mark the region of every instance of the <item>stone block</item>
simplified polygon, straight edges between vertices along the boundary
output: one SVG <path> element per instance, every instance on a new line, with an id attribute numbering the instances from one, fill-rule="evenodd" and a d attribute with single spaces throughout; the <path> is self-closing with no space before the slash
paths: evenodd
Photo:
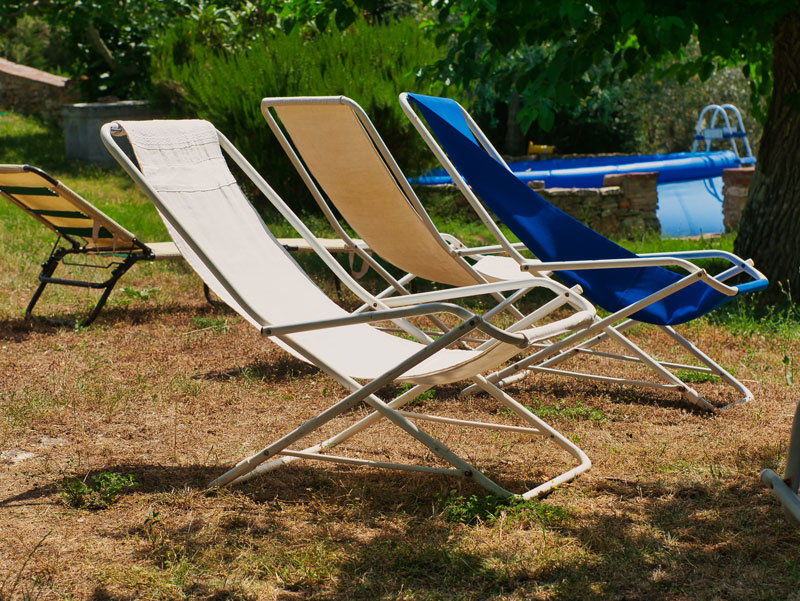
<path id="1" fill-rule="evenodd" d="M 106 166 L 113 166 L 117 163 L 102 143 L 99 130 L 104 123 L 117 120 L 143 120 L 158 117 L 157 113 L 147 101 L 134 101 L 103 103 L 84 103 L 64 105 L 62 109 L 66 158 L 72 160 L 82 160 Z M 120 138 L 121 146 L 130 154 L 129 146 L 126 139 Z"/>
<path id="2" fill-rule="evenodd" d="M 726 232 L 734 231 L 738 229 L 744 207 L 747 201 L 749 193 L 749 189 L 755 170 L 754 166 L 737 168 L 725 169 L 722 174 L 723 184 L 723 224 Z"/>

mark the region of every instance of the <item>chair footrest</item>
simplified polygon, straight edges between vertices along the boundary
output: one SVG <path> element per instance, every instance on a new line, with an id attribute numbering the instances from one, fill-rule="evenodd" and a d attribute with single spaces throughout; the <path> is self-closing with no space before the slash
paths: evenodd
<path id="1" fill-rule="evenodd" d="M 464 471 L 450 468 L 439 468 L 427 466 L 394 463 L 332 455 L 327 455 L 314 452 L 287 450 L 283 450 L 277 454 L 300 458 L 317 460 L 354 465 L 362 465 L 374 467 L 406 470 L 457 476 L 465 476 Z"/>
<path id="2" fill-rule="evenodd" d="M 441 423 L 470 427 L 505 431 L 518 432 L 528 434 L 543 434 L 540 430 L 536 428 L 503 424 L 465 420 L 458 419 L 406 411 L 398 411 L 399 414 L 409 418 Z"/>

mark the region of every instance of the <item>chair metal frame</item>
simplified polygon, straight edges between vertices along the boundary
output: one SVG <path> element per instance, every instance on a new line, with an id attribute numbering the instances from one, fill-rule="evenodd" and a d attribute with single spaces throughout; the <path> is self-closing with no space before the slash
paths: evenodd
<path id="1" fill-rule="evenodd" d="M 738 288 L 724 282 L 744 272 L 755 281 L 765 283 L 766 279 L 753 265 L 752 260 L 744 260 L 728 252 L 716 250 L 684 251 L 669 253 L 647 253 L 631 259 L 544 262 L 527 260 L 507 239 L 472 189 L 411 105 L 408 92 L 399 95 L 400 104 L 407 117 L 445 169 L 481 220 L 507 254 L 517 260 L 521 270 L 540 275 L 566 270 L 643 267 L 648 266 L 677 267 L 687 274 L 676 283 L 602 319 L 597 315 L 589 328 L 531 354 L 518 362 L 491 375 L 488 379 L 502 387 L 526 376 L 526 372 L 542 372 L 576 377 L 588 380 L 677 391 L 692 405 L 708 411 L 721 411 L 753 399 L 753 395 L 745 385 L 670 326 L 656 325 L 702 365 L 694 365 L 656 360 L 623 334 L 639 322 L 628 318 L 638 311 L 700 280 L 728 297 L 738 295 Z M 654 372 L 660 381 L 645 381 L 557 368 L 555 366 L 579 354 L 583 354 L 646 365 Z M 686 370 L 718 376 L 742 396 L 738 399 L 719 408 L 687 383 L 676 376 L 672 370 Z M 458 104 L 461 114 L 478 143 L 489 156 L 512 173 L 510 168 L 466 110 Z M 713 277 L 689 260 L 717 258 L 730 262 L 732 267 Z M 595 351 L 591 348 L 606 340 L 617 342 L 628 354 Z"/>
<path id="2" fill-rule="evenodd" d="M 40 169 L 29 165 L 0 165 L 0 183 L 4 176 L 17 176 L 21 174 L 32 174 L 38 176 L 44 185 L 40 188 L 33 189 L 28 187 L 0 185 L 0 195 L 57 234 L 57 238 L 47 258 L 41 265 L 41 270 L 38 276 L 39 284 L 25 310 L 25 318 L 33 318 L 33 310 L 47 286 L 51 284 L 102 290 L 102 294 L 89 314 L 84 320 L 75 324 L 81 327 L 90 325 L 101 311 L 118 280 L 137 262 L 181 257 L 174 245 L 159 243 L 160 251 L 156 251 L 61 182 Z M 113 244 L 106 246 L 92 245 L 92 238 L 70 233 L 71 228 L 61 227 L 34 210 L 21 198 L 32 191 L 38 196 L 56 196 L 64 200 L 79 213 L 78 219 L 89 219 L 94 223 L 93 234 L 104 228 L 113 238 Z M 55 277 L 54 273 L 60 264 L 89 269 L 110 270 L 110 275 L 102 281 Z M 96 256 L 110 259 L 106 265 L 98 265 L 87 263 L 71 263 L 67 261 L 70 256 Z"/>

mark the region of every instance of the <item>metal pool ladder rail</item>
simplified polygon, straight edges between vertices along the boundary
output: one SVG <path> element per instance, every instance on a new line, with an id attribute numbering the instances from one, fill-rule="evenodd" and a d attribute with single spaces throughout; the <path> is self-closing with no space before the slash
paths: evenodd
<path id="1" fill-rule="evenodd" d="M 705 141 L 705 152 L 710 151 L 712 142 L 716 140 L 729 140 L 731 148 L 738 158 L 741 165 L 753 165 L 756 161 L 751 150 L 740 112 L 733 104 L 711 104 L 702 109 L 698 117 L 692 151 L 697 152 L 698 142 Z M 742 139 L 745 152 L 744 156 L 740 155 L 736 139 Z M 736 127 L 731 126 L 731 121 L 729 114 L 735 118 Z M 717 125 L 718 116 L 722 119 L 723 125 Z M 704 126 L 708 118 L 708 127 Z"/>

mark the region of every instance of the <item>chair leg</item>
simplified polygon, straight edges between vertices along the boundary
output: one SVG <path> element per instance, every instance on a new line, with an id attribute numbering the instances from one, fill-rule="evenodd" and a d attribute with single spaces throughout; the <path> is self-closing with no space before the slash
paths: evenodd
<path id="1" fill-rule="evenodd" d="M 521 494 L 516 494 L 498 485 L 476 469 L 462 460 L 455 462 L 456 454 L 444 459 L 461 469 L 451 470 L 347 458 L 320 454 L 321 451 L 332 449 L 346 440 L 372 426 L 387 416 L 379 410 L 375 411 L 326 440 L 301 451 L 283 450 L 284 456 L 260 465 L 248 473 L 238 478 L 235 482 L 242 482 L 255 476 L 272 471 L 299 459 L 313 459 L 399 469 L 407 469 L 454 475 L 468 476 L 494 494 L 505 497 L 515 496 L 526 500 L 546 494 L 556 487 L 573 479 L 591 467 L 591 461 L 581 449 L 510 396 L 480 376 L 475 376 L 474 380 L 479 387 L 487 392 L 526 423 L 527 427 L 511 427 L 495 423 L 473 422 L 415 413 L 400 411 L 402 407 L 430 388 L 426 385 L 417 385 L 386 404 L 386 408 L 404 417 L 495 430 L 508 429 L 549 438 L 575 458 L 578 465 Z M 444 447 L 443 443 L 438 443 L 439 455 Z M 413 435 L 416 439 L 421 431 L 417 429 Z"/>
<path id="2" fill-rule="evenodd" d="M 209 305 L 216 307 L 223 307 L 227 305 L 224 302 L 220 300 L 212 298 L 212 293 L 210 289 L 205 282 L 203 285 L 203 290 L 204 296 Z"/>
<path id="3" fill-rule="evenodd" d="M 598 334 L 582 342 L 559 349 L 555 355 L 546 347 L 510 366 L 487 377 L 490 382 L 502 388 L 521 379 L 529 372 L 542 372 L 612 383 L 635 385 L 657 388 L 667 388 L 676 390 L 691 404 L 708 411 L 724 411 L 731 407 L 751 400 L 753 396 L 749 389 L 703 352 L 669 326 L 658 327 L 694 356 L 703 365 L 699 367 L 655 360 L 621 333 L 638 323 L 634 321 L 628 320 L 618 325 L 606 327 Z M 612 376 L 599 375 L 569 370 L 554 369 L 554 366 L 582 352 L 588 352 L 608 358 L 647 364 L 664 383 L 629 380 Z M 668 368 L 695 369 L 717 375 L 727 384 L 742 394 L 742 398 L 722 407 L 716 407 L 701 395 L 691 386 L 671 372 Z M 592 347 L 606 339 L 612 339 L 631 352 L 632 356 L 591 351 Z M 465 393 L 473 392 L 477 387 L 473 385 L 464 389 Z"/>
<path id="4" fill-rule="evenodd" d="M 66 253 L 66 250 L 62 248 L 55 249 L 45 262 L 41 266 L 41 271 L 38 277 L 40 283 L 37 288 L 27 306 L 25 312 L 25 318 L 30 320 L 33 316 L 32 313 L 34 308 L 45 288 L 49 282 L 58 265 Z"/>
<path id="5" fill-rule="evenodd" d="M 140 257 L 130 254 L 125 259 L 113 269 L 111 277 L 102 284 L 103 293 L 90 314 L 82 323 L 78 324 L 81 327 L 85 327 L 91 324 L 104 306 L 118 280 L 135 264 Z"/>
<path id="6" fill-rule="evenodd" d="M 541 419 L 515 399 L 487 380 L 482 376 L 475 376 L 474 380 L 479 387 L 492 396 L 519 417 L 534 427 L 543 436 L 547 437 L 570 454 L 578 461 L 578 465 L 553 478 L 546 481 L 518 496 L 526 500 L 538 497 L 549 492 L 556 487 L 575 478 L 589 469 L 592 464 L 585 452 L 562 434 Z"/>
<path id="7" fill-rule="evenodd" d="M 718 376 L 729 385 L 737 390 L 743 396 L 738 400 L 730 403 L 722 407 L 716 408 L 717 411 L 724 411 L 732 407 L 749 401 L 753 399 L 753 394 L 745 385 L 684 337 L 677 333 L 672 327 L 666 326 L 661 328 L 685 349 L 690 352 L 693 356 L 708 367 L 712 372 Z M 697 395 L 703 402 L 707 402 L 702 396 Z"/>
<path id="8" fill-rule="evenodd" d="M 84 328 L 94 321 L 105 304 L 110 294 L 117 282 L 142 256 L 129 254 L 119 263 L 113 269 L 109 278 L 103 282 L 96 282 L 58 278 L 52 277 L 56 269 L 65 256 L 71 253 L 70 249 L 57 248 L 42 265 L 42 270 L 39 275 L 40 284 L 31 299 L 26 309 L 25 315 L 28 319 L 32 318 L 32 312 L 46 286 L 52 284 L 103 290 L 100 298 L 86 319 L 82 322 L 69 323 Z"/>
<path id="9" fill-rule="evenodd" d="M 764 469 L 760 474 L 761 481 L 770 488 L 773 494 L 780 502 L 787 520 L 795 526 L 800 526 L 800 500 L 797 493 L 800 486 L 800 403 L 798 403 L 794 416 L 787 455 L 787 461 L 783 480 L 772 469 Z"/>

